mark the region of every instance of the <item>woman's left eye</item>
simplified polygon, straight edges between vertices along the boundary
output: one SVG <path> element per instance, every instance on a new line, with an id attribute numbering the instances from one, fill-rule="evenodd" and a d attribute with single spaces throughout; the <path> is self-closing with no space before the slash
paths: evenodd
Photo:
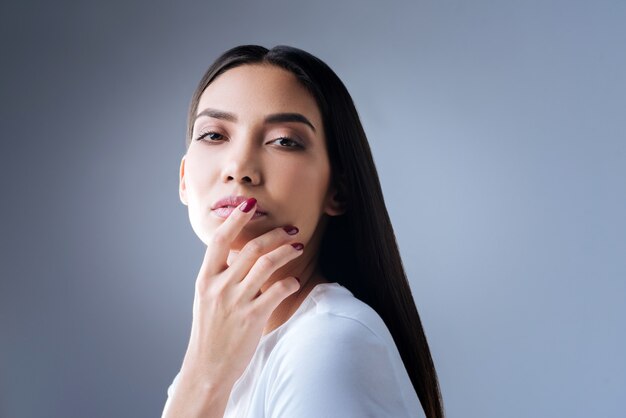
<path id="1" fill-rule="evenodd" d="M 292 145 L 282 146 L 280 147 L 285 148 L 304 148 L 299 142 L 292 139 L 288 137 L 279 137 L 272 141 L 272 142 L 279 141 L 287 141 Z"/>

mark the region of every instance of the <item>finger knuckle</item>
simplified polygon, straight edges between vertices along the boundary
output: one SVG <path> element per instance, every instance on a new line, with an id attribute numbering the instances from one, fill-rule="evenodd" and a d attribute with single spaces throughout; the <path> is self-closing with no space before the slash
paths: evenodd
<path id="1" fill-rule="evenodd" d="M 219 283 L 213 283 L 207 287 L 204 293 L 205 297 L 213 302 L 217 303 L 221 303 L 225 299 L 226 295 L 226 288 L 225 284 Z"/>
<path id="2" fill-rule="evenodd" d="M 221 246 L 227 243 L 227 237 L 225 233 L 224 232 L 216 231 L 213 235 L 211 241 L 215 246 Z"/>
<path id="3" fill-rule="evenodd" d="M 260 256 L 257 262 L 259 266 L 262 270 L 271 270 L 277 267 L 277 265 L 276 261 L 272 257 L 268 255 Z"/>
<path id="4" fill-rule="evenodd" d="M 276 282 L 274 286 L 276 286 L 276 290 L 282 293 L 282 292 L 286 292 L 291 290 L 291 287 L 287 281 L 283 280 Z"/>
<path id="5" fill-rule="evenodd" d="M 246 247 L 245 251 L 252 256 L 257 258 L 263 255 L 263 246 L 258 242 L 254 241 L 250 241 L 246 246 Z"/>
<path id="6" fill-rule="evenodd" d="M 200 296 L 204 296 L 207 292 L 208 288 L 208 284 L 206 280 L 198 279 L 195 284 L 195 289 L 196 293 Z"/>
<path id="7" fill-rule="evenodd" d="M 265 248 L 261 243 L 255 242 L 251 242 L 250 245 L 250 253 L 253 257 L 258 258 L 259 258 L 266 254 L 266 252 Z"/>

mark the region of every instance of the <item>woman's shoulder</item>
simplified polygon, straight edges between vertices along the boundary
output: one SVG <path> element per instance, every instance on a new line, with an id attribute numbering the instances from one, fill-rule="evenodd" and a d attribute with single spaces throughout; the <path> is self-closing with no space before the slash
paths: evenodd
<path id="1" fill-rule="evenodd" d="M 333 416 L 360 417 L 364 416 L 405 417 L 422 416 L 411 411 L 419 411 L 420 405 L 393 340 L 383 321 L 374 309 L 354 296 L 349 290 L 336 283 L 317 285 L 312 294 L 304 314 L 300 315 L 282 335 L 271 354 L 265 371 L 268 384 L 265 394 L 266 416 Z"/>

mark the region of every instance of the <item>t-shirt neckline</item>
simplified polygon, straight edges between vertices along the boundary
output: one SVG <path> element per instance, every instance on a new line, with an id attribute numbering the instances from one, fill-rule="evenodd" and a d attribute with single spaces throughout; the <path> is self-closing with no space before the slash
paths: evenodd
<path id="1" fill-rule="evenodd" d="M 342 286 L 336 282 L 322 282 L 315 285 L 307 295 L 300 305 L 292 315 L 282 324 L 267 334 L 261 336 L 260 343 L 261 343 L 269 338 L 273 335 L 277 333 L 291 323 L 296 317 L 300 316 L 301 312 L 305 310 L 313 300 L 312 297 L 321 290 L 327 287 L 332 286 Z"/>

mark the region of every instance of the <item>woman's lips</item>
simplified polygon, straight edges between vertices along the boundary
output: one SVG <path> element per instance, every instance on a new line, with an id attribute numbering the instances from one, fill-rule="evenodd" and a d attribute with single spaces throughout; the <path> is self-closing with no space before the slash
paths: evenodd
<path id="1" fill-rule="evenodd" d="M 224 219 L 228 217 L 232 212 L 234 210 L 238 208 L 234 207 L 230 206 L 231 207 L 222 207 L 211 210 L 211 213 L 220 218 Z M 266 214 L 258 211 L 255 211 L 255 212 L 251 220 L 253 220 L 266 216 Z"/>

